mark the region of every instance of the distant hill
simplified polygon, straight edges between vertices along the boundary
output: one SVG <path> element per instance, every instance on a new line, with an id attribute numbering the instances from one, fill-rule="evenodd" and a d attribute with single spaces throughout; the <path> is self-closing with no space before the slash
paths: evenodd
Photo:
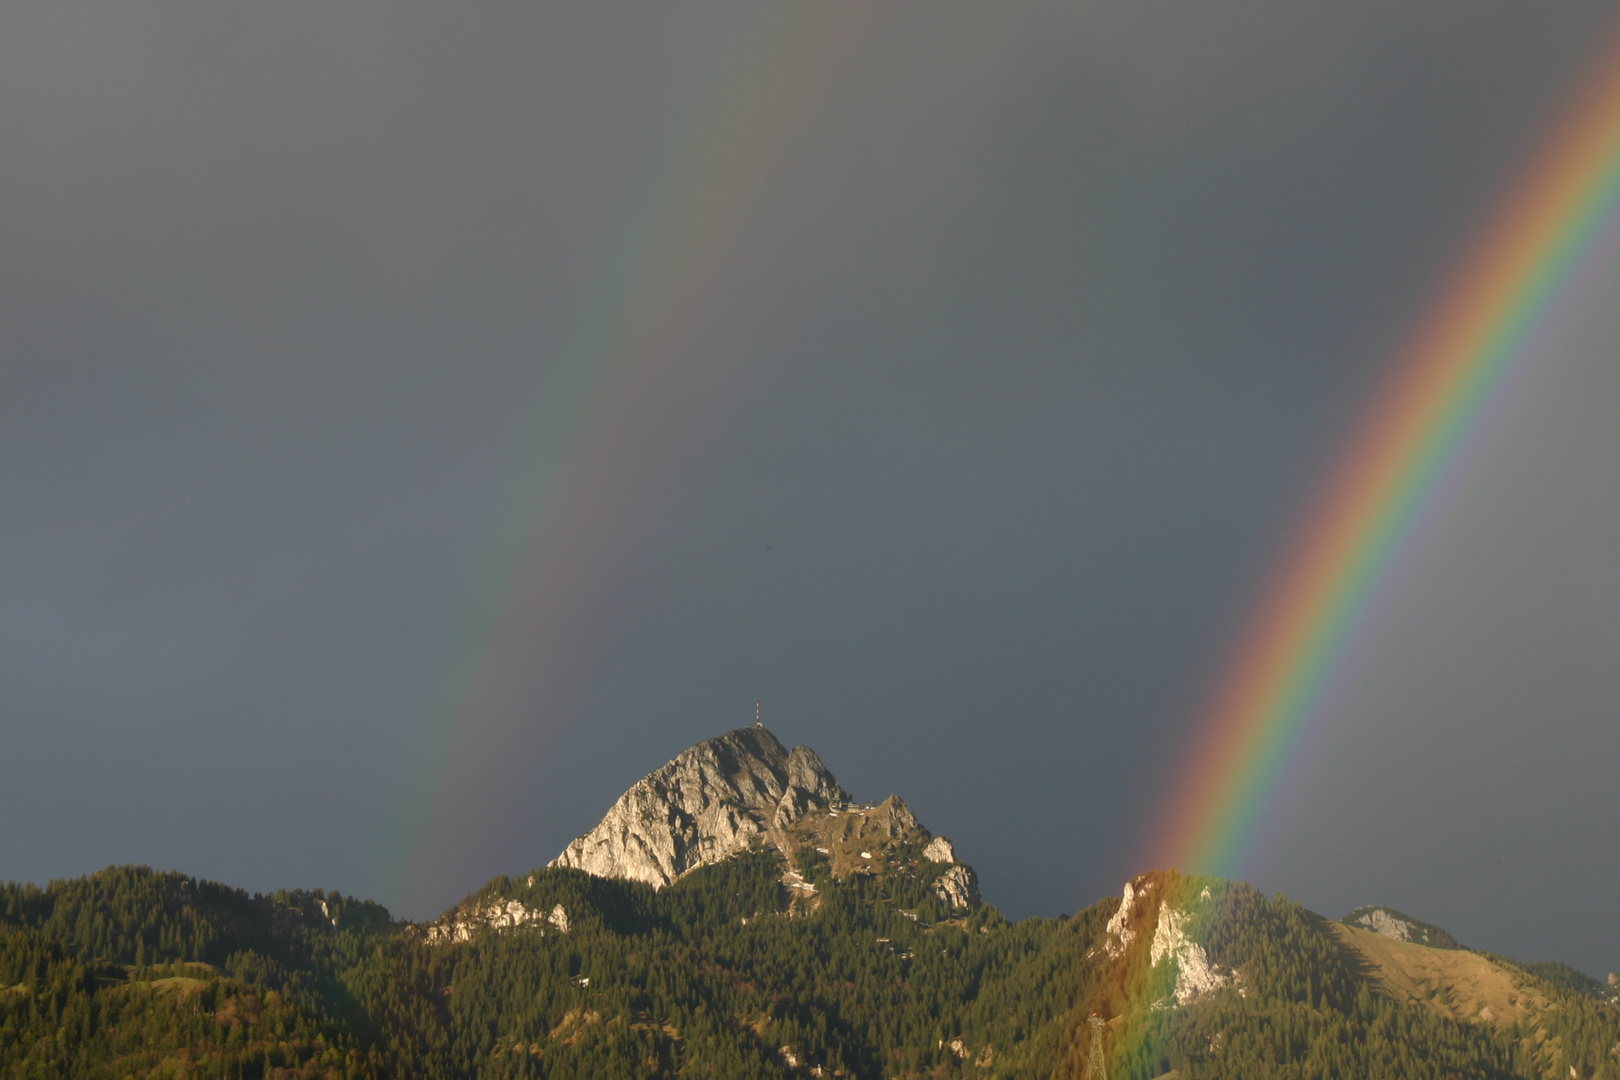
<path id="1" fill-rule="evenodd" d="M 1443 929 L 1405 915 L 1391 908 L 1378 906 L 1364 906 L 1341 918 L 1341 922 L 1398 941 L 1411 942 L 1441 949 L 1462 949 L 1463 945 Z"/>
<path id="2" fill-rule="evenodd" d="M 1564 990 L 1606 1001 L 1620 1001 L 1620 981 L 1614 974 L 1610 974 L 1608 983 L 1604 983 L 1564 963 L 1556 961 L 1546 961 L 1520 965 L 1524 971 Z"/>
<path id="3" fill-rule="evenodd" d="M 745 729 L 695 747 L 639 784 L 560 861 L 595 859 L 494 879 L 431 923 L 395 922 L 377 905 L 317 890 L 257 895 L 172 873 L 118 866 L 72 881 L 0 887 L 0 1078 L 541 1078 L 1048 1078 L 1084 1076 L 1095 1033 L 1115 1078 L 1354 1078 L 1381 1080 L 1620 1078 L 1620 1008 L 1573 968 L 1523 964 L 1329 920 L 1240 883 L 1163 871 L 1144 874 L 1072 917 L 1010 921 L 979 898 L 971 870 L 896 799 L 856 804 L 809 751 L 787 751 L 764 729 Z"/>

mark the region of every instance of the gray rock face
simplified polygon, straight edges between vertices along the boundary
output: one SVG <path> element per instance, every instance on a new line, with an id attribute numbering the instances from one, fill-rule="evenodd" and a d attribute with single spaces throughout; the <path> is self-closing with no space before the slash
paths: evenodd
<path id="1" fill-rule="evenodd" d="M 424 927 L 414 930 L 430 944 L 446 942 L 468 942 L 481 929 L 504 931 L 530 927 L 543 936 L 549 928 L 562 933 L 570 932 L 570 924 L 566 910 L 562 904 L 556 904 L 549 913 L 526 907 L 521 901 L 511 900 L 505 903 L 495 900 L 481 908 L 464 904 L 461 908 Z"/>
<path id="2" fill-rule="evenodd" d="M 595 828 L 569 845 L 550 865 L 580 869 L 597 876 L 639 880 L 661 888 L 697 867 L 713 864 L 763 841 L 783 846 L 781 830 L 809 812 L 846 806 L 851 800 L 812 750 L 800 745 L 789 753 L 769 731 L 757 724 L 699 743 L 638 782 L 619 799 Z"/>
<path id="3" fill-rule="evenodd" d="M 1204 947 L 1190 938 L 1186 930 L 1191 920 L 1189 913 L 1163 904 L 1159 911 L 1150 953 L 1150 964 L 1156 968 L 1166 959 L 1176 965 L 1177 973 L 1173 996 L 1176 1004 L 1184 1006 L 1204 995 L 1225 986 L 1229 980 L 1228 976 L 1219 973 L 1211 963 Z M 1206 889 L 1202 898 L 1208 898 Z"/>
<path id="4" fill-rule="evenodd" d="M 1374 909 L 1362 915 L 1357 921 L 1358 924 L 1380 935 L 1399 941 L 1414 941 L 1412 924 L 1384 909 Z"/>
<path id="5" fill-rule="evenodd" d="M 848 804 L 851 800 L 812 750 L 804 746 L 796 746 L 788 756 L 786 764 L 786 789 L 778 802 L 772 821 L 779 826 L 789 825 L 811 810 L 823 810 Z M 757 731 L 780 751 L 780 744 L 763 727 L 742 731 Z"/>
<path id="6" fill-rule="evenodd" d="M 953 909 L 977 907 L 981 902 L 974 870 L 964 864 L 955 864 L 932 883 L 932 891 Z"/>

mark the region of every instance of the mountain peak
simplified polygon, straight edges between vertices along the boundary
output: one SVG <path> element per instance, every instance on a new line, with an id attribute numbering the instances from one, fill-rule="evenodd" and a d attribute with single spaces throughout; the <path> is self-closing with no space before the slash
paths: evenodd
<path id="1" fill-rule="evenodd" d="M 811 810 L 826 810 L 848 805 L 851 799 L 811 749 L 799 745 L 789 752 L 764 725 L 755 724 L 700 742 L 642 779 L 625 792 L 596 827 L 570 844 L 550 865 L 577 868 L 598 876 L 639 880 L 660 888 L 697 867 L 713 864 L 761 842 L 786 849 L 782 830 Z"/>

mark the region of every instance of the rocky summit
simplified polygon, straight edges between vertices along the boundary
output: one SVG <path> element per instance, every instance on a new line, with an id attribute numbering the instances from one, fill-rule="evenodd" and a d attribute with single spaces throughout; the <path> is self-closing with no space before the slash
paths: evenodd
<path id="1" fill-rule="evenodd" d="M 796 746 L 789 752 L 771 732 L 758 723 L 700 742 L 642 779 L 623 794 L 594 828 L 571 843 L 549 866 L 579 869 L 596 876 L 641 881 L 660 888 L 701 867 L 708 866 L 754 848 L 775 848 L 788 868 L 809 859 L 826 862 L 833 875 L 878 874 L 921 862 L 951 864 L 936 880 L 932 891 L 953 908 L 978 906 L 980 899 L 973 869 L 957 862 L 951 842 L 928 832 L 896 795 L 876 804 L 856 804 L 810 747 Z M 813 895 L 815 889 L 796 869 L 784 869 L 783 885 Z"/>
<path id="2" fill-rule="evenodd" d="M 580 869 L 597 876 L 643 881 L 660 888 L 696 868 L 716 863 L 780 832 L 807 811 L 846 806 L 851 800 L 811 749 L 799 745 L 790 752 L 762 725 L 736 730 L 695 745 L 642 779 L 622 795 L 596 827 L 570 844 L 550 865 Z"/>

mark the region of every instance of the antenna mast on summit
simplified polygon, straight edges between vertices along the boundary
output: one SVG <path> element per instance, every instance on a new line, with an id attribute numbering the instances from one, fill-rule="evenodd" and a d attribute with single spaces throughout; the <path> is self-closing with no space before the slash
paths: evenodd
<path id="1" fill-rule="evenodd" d="M 1103 1019 L 1095 1013 L 1088 1018 L 1092 1028 L 1092 1040 L 1089 1059 L 1083 1080 L 1107 1080 L 1102 1043 Z"/>
<path id="2" fill-rule="evenodd" d="M 762 727 L 760 700 L 756 700 L 756 720 L 755 727 Z"/>

